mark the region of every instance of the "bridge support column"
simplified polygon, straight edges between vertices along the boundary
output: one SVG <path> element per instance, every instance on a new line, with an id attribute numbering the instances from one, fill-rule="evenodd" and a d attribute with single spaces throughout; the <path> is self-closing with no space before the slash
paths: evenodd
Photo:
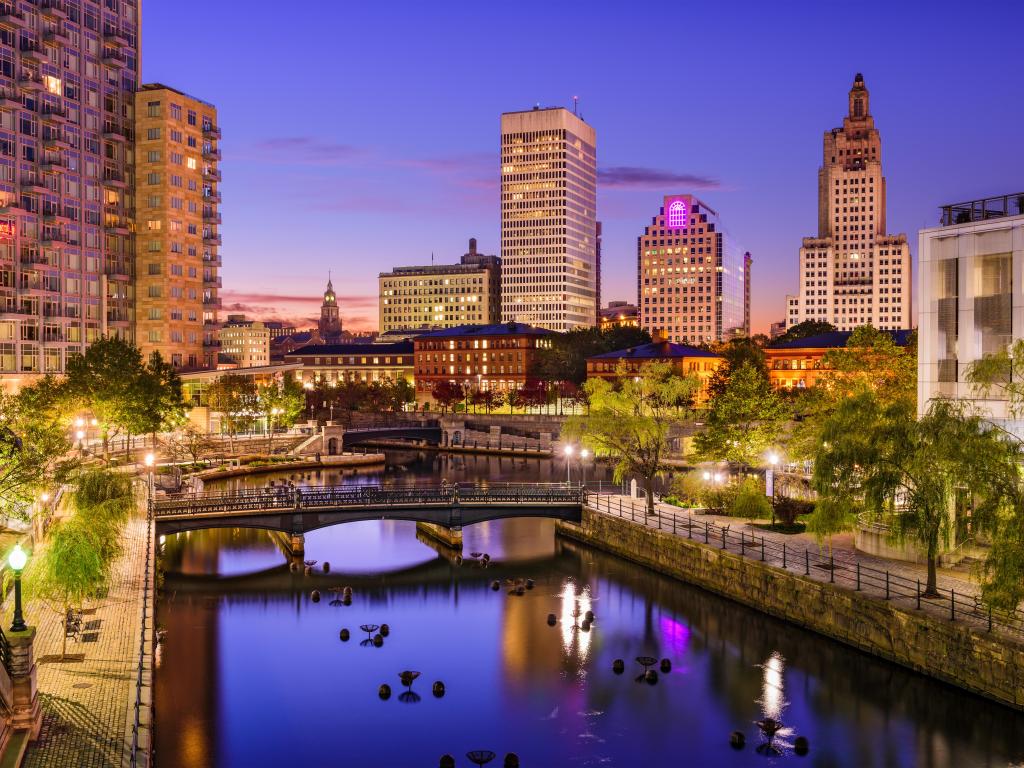
<path id="1" fill-rule="evenodd" d="M 9 725 L 15 730 L 27 730 L 31 741 L 38 739 L 41 726 L 41 707 L 38 698 L 37 672 L 34 656 L 34 638 L 36 634 L 36 627 L 29 627 L 23 631 L 9 631 L 7 635 L 10 646 L 10 676 L 12 687 L 12 698 Z"/>
<path id="2" fill-rule="evenodd" d="M 454 528 L 449 528 L 436 524 L 424 522 L 416 522 L 417 531 L 433 539 L 450 548 L 454 549 L 461 550 L 463 546 L 462 527 Z"/>
<path id="3" fill-rule="evenodd" d="M 301 557 L 305 553 L 304 542 L 304 534 L 291 534 L 289 546 L 292 556 L 297 556 Z"/>

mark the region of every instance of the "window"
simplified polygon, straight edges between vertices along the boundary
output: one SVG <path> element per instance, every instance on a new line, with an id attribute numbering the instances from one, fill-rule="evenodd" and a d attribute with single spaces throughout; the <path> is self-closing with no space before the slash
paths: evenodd
<path id="1" fill-rule="evenodd" d="M 147 140 L 159 140 L 161 135 L 161 129 L 158 127 L 152 127 L 147 129 Z"/>
<path id="2" fill-rule="evenodd" d="M 160 111 L 161 101 L 151 101 L 147 103 L 147 116 L 152 117 L 160 117 Z"/>

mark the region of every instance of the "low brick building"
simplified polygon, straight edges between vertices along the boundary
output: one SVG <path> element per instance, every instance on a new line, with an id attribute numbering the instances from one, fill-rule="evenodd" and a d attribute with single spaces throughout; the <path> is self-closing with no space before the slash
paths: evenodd
<path id="1" fill-rule="evenodd" d="M 655 362 L 670 363 L 674 372 L 680 375 L 695 375 L 701 380 L 701 394 L 706 393 L 708 382 L 719 366 L 724 362 L 723 358 L 713 352 L 697 347 L 669 342 L 665 340 L 658 340 L 651 343 L 592 356 L 587 359 L 587 376 L 612 380 L 616 378 L 620 363 L 624 363 L 627 373 L 632 374 L 639 373 L 643 366 Z"/>
<path id="2" fill-rule="evenodd" d="M 403 379 L 411 383 L 413 379 L 413 343 L 408 341 L 389 344 L 321 344 L 304 346 L 286 353 L 284 357 L 285 365 L 298 365 L 299 377 L 305 382 L 325 381 L 330 382 L 357 381 L 368 383 L 379 381 L 396 381 Z"/>
<path id="3" fill-rule="evenodd" d="M 526 324 L 510 322 L 490 325 L 466 325 L 427 332 L 415 338 L 415 381 L 418 403 L 432 402 L 432 390 L 438 382 L 447 381 L 470 389 L 507 391 L 522 388 L 534 378 L 538 351 L 550 347 L 552 332 Z"/>
<path id="4" fill-rule="evenodd" d="M 831 350 L 845 347 L 852 333 L 851 331 L 835 331 L 766 347 L 765 351 L 770 381 L 774 387 L 782 389 L 791 388 L 805 388 L 815 386 L 822 373 L 827 370 L 823 360 L 825 354 Z M 898 346 L 907 346 L 913 331 L 909 330 L 886 331 Z"/>

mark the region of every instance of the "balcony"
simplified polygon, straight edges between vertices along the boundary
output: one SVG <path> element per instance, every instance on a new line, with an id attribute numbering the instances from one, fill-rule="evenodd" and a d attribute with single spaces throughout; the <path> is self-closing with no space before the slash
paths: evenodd
<path id="1" fill-rule="evenodd" d="M 127 141 L 127 132 L 119 122 L 108 120 L 104 122 L 103 133 L 103 139 L 110 141 L 117 141 L 122 142 Z"/>
<path id="2" fill-rule="evenodd" d="M 204 256 L 203 260 L 204 266 L 214 266 L 218 267 L 222 266 L 222 261 L 221 257 L 217 254 L 211 254 L 208 258 Z"/>
<path id="3" fill-rule="evenodd" d="M 203 193 L 203 199 L 204 203 L 209 203 L 213 204 L 222 202 L 222 197 L 220 193 L 215 191 L 208 191 Z"/>
<path id="4" fill-rule="evenodd" d="M 203 125 L 202 133 L 204 138 L 211 140 L 218 140 L 222 138 L 222 132 L 220 128 L 211 124 Z"/>
<path id="5" fill-rule="evenodd" d="M 18 81 L 19 87 L 25 90 L 34 91 L 42 90 L 45 86 L 45 85 L 41 76 L 28 72 L 23 72 L 19 77 Z"/>
<path id="6" fill-rule="evenodd" d="M 44 30 L 43 37 L 44 41 L 56 45 L 66 45 L 69 41 L 69 37 L 66 31 L 57 26 Z"/>
<path id="7" fill-rule="evenodd" d="M 121 282 L 127 282 L 131 280 L 130 273 L 126 262 L 111 261 L 105 264 L 104 269 L 104 273 L 109 279 Z"/>
<path id="8" fill-rule="evenodd" d="M 222 223 L 222 217 L 220 213 L 209 211 L 204 211 L 202 218 L 204 223 L 218 225 Z"/>
<path id="9" fill-rule="evenodd" d="M 57 208 L 52 209 L 44 209 L 42 215 L 42 221 L 46 224 L 63 224 L 70 223 L 71 219 L 61 210 Z"/>
<path id="10" fill-rule="evenodd" d="M 128 235 L 131 233 L 131 222 L 127 217 L 110 215 L 105 216 L 104 229 L 108 232 L 113 234 Z"/>
<path id="11" fill-rule="evenodd" d="M 63 0 L 39 0 L 40 14 L 45 18 L 52 20 L 66 20 L 68 17 L 66 6 Z"/>
<path id="12" fill-rule="evenodd" d="M 107 185 L 120 188 L 127 188 L 127 183 L 125 179 L 125 175 L 116 169 L 108 168 L 104 168 L 104 181 Z"/>
<path id="13" fill-rule="evenodd" d="M 222 173 L 218 170 L 211 168 L 205 168 L 202 175 L 204 181 L 213 182 L 218 182 L 222 180 Z"/>
<path id="14" fill-rule="evenodd" d="M 45 170 L 52 172 L 62 172 L 66 166 L 64 161 L 59 154 L 55 154 L 44 158 L 40 161 L 40 167 Z"/>
<path id="15" fill-rule="evenodd" d="M 23 103 L 21 96 L 17 92 L 16 90 L 0 90 L 0 107 L 13 108 L 20 108 Z"/>
<path id="16" fill-rule="evenodd" d="M 41 175 L 32 173 L 23 173 L 20 179 L 20 185 L 22 189 L 26 191 L 43 192 L 49 191 L 45 184 L 44 179 Z"/>
<path id="17" fill-rule="evenodd" d="M 40 237 L 39 242 L 42 247 L 52 249 L 59 249 L 64 247 L 67 243 L 65 234 L 58 230 L 44 231 Z"/>
<path id="18" fill-rule="evenodd" d="M 44 48 L 39 42 L 23 39 L 20 43 L 19 47 L 22 60 L 32 61 L 41 64 L 49 62 Z"/>
<path id="19" fill-rule="evenodd" d="M 7 26 L 19 26 L 19 22 L 24 20 L 24 14 L 19 11 L 13 4 L 9 5 L 0 5 L 0 24 Z"/>
<path id="20" fill-rule="evenodd" d="M 17 200 L 12 199 L 7 201 L 0 201 L 0 214 L 7 215 L 15 215 L 24 212 Z"/>
<path id="21" fill-rule="evenodd" d="M 222 237 L 218 234 L 207 234 L 203 236 L 203 244 L 211 246 L 220 246 L 222 243 Z"/>
<path id="22" fill-rule="evenodd" d="M 207 348 L 221 348 L 221 342 L 216 339 L 203 339 L 203 346 Z"/>
<path id="23" fill-rule="evenodd" d="M 106 47 L 105 47 L 101 57 L 103 64 L 110 66 L 122 66 L 125 62 L 125 56 L 118 50 Z"/>
<path id="24" fill-rule="evenodd" d="M 102 34 L 104 44 L 117 47 L 121 47 L 129 44 L 128 35 L 118 28 L 112 27 L 105 25 Z"/>
<path id="25" fill-rule="evenodd" d="M 222 155 L 220 149 L 211 148 L 207 148 L 203 150 L 202 155 L 203 159 L 209 161 L 217 161 L 221 160 Z"/>
<path id="26" fill-rule="evenodd" d="M 203 281 L 203 288 L 222 288 L 222 278 L 218 276 L 204 276 Z"/>
<path id="27" fill-rule="evenodd" d="M 203 303 L 204 307 L 220 308 L 222 305 L 221 299 L 218 297 L 203 297 Z"/>
<path id="28" fill-rule="evenodd" d="M 63 133 L 54 131 L 43 136 L 42 142 L 45 149 L 57 152 L 70 149 L 71 145 Z"/>
<path id="29" fill-rule="evenodd" d="M 41 105 L 40 112 L 42 123 L 56 126 L 64 125 L 68 120 L 68 113 L 66 109 L 58 105 L 44 103 Z"/>

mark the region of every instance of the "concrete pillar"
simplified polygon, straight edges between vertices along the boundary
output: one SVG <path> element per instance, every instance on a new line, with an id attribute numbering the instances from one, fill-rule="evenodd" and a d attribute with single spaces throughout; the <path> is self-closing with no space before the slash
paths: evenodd
<path id="1" fill-rule="evenodd" d="M 292 556 L 300 556 L 304 554 L 304 534 L 292 534 L 290 538 L 290 548 Z"/>
<path id="2" fill-rule="evenodd" d="M 7 635 L 11 652 L 11 676 L 13 699 L 13 704 L 10 716 L 11 729 L 28 731 L 30 740 L 34 740 L 38 737 L 41 725 L 41 710 L 38 698 L 37 671 L 34 656 L 34 638 L 36 634 L 36 627 L 29 627 L 23 632 L 8 631 Z"/>
<path id="3" fill-rule="evenodd" d="M 545 449 L 548 450 L 552 448 L 552 432 L 539 432 L 539 440 L 541 449 Z"/>
<path id="4" fill-rule="evenodd" d="M 461 527 L 455 528 L 449 528 L 436 524 L 424 522 L 416 522 L 417 531 L 435 540 L 452 549 L 461 550 L 463 545 L 462 531 Z"/>

